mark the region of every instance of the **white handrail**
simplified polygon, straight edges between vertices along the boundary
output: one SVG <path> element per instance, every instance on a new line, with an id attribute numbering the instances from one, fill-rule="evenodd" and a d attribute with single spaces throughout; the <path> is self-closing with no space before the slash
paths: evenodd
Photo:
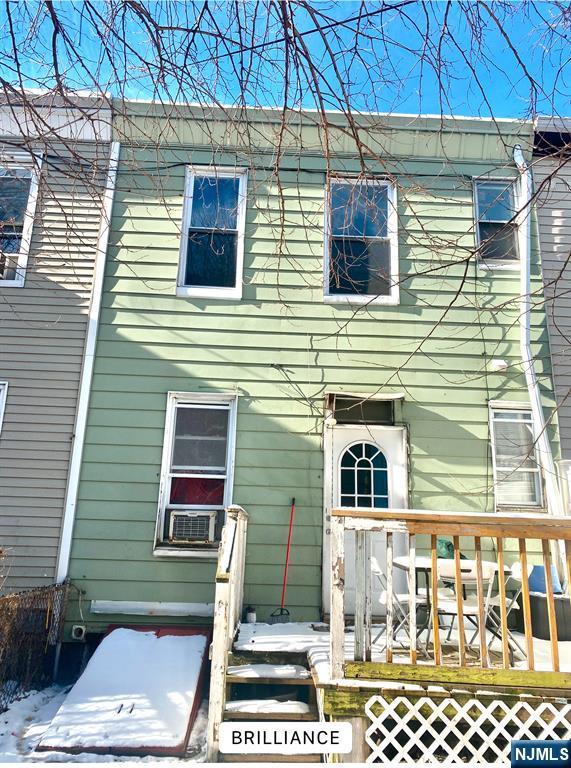
<path id="1" fill-rule="evenodd" d="M 231 650 L 235 634 L 242 614 L 247 524 L 248 515 L 241 507 L 233 506 L 226 509 L 226 522 L 222 532 L 217 566 L 214 611 L 213 638 L 211 646 L 211 671 L 207 737 L 207 762 L 216 762 L 219 754 L 219 729 L 225 708 L 226 686 L 226 675 L 228 663 L 228 654 Z"/>

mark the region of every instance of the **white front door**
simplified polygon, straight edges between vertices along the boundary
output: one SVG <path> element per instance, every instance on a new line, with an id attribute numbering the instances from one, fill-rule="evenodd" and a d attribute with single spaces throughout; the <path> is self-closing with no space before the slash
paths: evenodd
<path id="1" fill-rule="evenodd" d="M 329 520 L 329 511 L 335 507 L 404 508 L 408 506 L 407 442 L 405 428 L 393 426 L 342 425 L 325 425 L 325 491 L 324 495 L 325 505 L 323 552 L 323 608 L 325 613 L 329 612 L 331 573 L 330 561 Z M 355 548 L 354 532 L 347 532 L 345 542 L 345 611 L 348 616 L 354 614 L 355 600 L 355 580 L 354 576 Z M 384 535 L 372 534 L 372 554 L 384 571 L 385 557 Z M 405 553 L 399 551 L 404 545 L 404 537 L 398 536 L 395 540 L 395 555 Z M 373 613 L 379 613 L 375 584 L 373 580 Z"/>

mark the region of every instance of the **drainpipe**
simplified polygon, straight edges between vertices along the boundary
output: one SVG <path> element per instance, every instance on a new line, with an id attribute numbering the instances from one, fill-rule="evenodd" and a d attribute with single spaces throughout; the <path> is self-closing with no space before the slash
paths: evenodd
<path id="1" fill-rule="evenodd" d="M 557 473 L 548 437 L 530 342 L 531 288 L 530 280 L 532 172 L 525 159 L 520 145 L 515 145 L 513 153 L 513 159 L 519 171 L 518 230 L 518 241 L 521 271 L 520 294 L 520 351 L 533 418 L 534 439 L 544 480 L 547 510 L 550 515 L 560 516 L 564 514 Z M 561 551 L 551 553 L 561 572 Z"/>
<path id="2" fill-rule="evenodd" d="M 56 572 L 56 581 L 60 583 L 67 579 L 70 556 L 81 464 L 87 420 L 87 416 L 94 362 L 97 333 L 99 321 L 107 248 L 111 225 L 111 218 L 120 147 L 119 142 L 111 142 L 110 153 L 105 190 L 102 203 L 101 220 L 96 249 L 91 300 L 89 311 L 84 358 L 80 384 L 72 450 L 68 475 L 68 482 Z"/>

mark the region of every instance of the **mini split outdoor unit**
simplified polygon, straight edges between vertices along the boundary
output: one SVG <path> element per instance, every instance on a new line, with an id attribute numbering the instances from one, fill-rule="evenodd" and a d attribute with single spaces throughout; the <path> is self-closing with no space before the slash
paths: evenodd
<path id="1" fill-rule="evenodd" d="M 169 535 L 170 542 L 186 543 L 191 542 L 214 542 L 217 511 L 173 511 L 170 516 Z"/>

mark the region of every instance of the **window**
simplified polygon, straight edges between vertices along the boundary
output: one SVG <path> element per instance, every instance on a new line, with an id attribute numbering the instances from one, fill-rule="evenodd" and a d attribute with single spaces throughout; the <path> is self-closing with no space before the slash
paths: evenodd
<path id="1" fill-rule="evenodd" d="M 192 297 L 217 298 L 241 298 L 243 261 L 247 173 L 243 170 L 208 168 L 204 169 L 188 168 L 187 172 L 181 246 L 180 265 L 177 294 Z"/>
<path id="2" fill-rule="evenodd" d="M 377 424 L 394 425 L 394 400 L 369 398 L 365 395 L 359 398 L 339 395 L 334 395 L 332 407 L 334 417 L 337 424 L 367 424 L 372 425 Z"/>
<path id="3" fill-rule="evenodd" d="M 532 411 L 525 409 L 513 409 L 505 407 L 494 406 L 491 410 L 491 431 L 496 500 L 496 506 L 537 506 L 542 504 L 541 487 L 541 477 L 534 442 Z"/>
<path id="4" fill-rule="evenodd" d="M 157 535 L 157 545 L 178 548 L 212 548 L 219 540 L 224 518 L 224 509 L 231 503 L 235 426 L 235 398 L 231 396 L 209 396 L 208 400 L 198 395 L 181 395 L 170 393 L 163 453 L 163 467 Z"/>
<path id="5" fill-rule="evenodd" d="M 517 225 L 512 220 L 516 212 L 512 182 L 496 181 L 482 182 L 478 181 L 475 186 L 476 194 L 476 204 L 477 242 L 480 258 L 485 262 L 512 262 L 518 259 L 517 236 Z"/>
<path id="6" fill-rule="evenodd" d="M 0 170 L 0 287 L 21 287 L 24 283 L 37 194 L 37 176 L 30 168 L 3 166 Z"/>
<path id="7" fill-rule="evenodd" d="M 4 412 L 7 396 L 8 385 L 7 382 L 0 382 L 0 433 L 1 435 Z"/>
<path id="8" fill-rule="evenodd" d="M 398 269 L 396 203 L 396 192 L 393 184 L 383 180 L 343 180 L 337 179 L 330 182 L 324 265 L 325 301 L 353 303 L 398 303 Z"/>
<path id="9" fill-rule="evenodd" d="M 347 448 L 341 456 L 340 471 L 341 507 L 347 507 L 388 508 L 388 470 L 386 457 L 377 445 L 369 442 L 359 442 Z"/>

